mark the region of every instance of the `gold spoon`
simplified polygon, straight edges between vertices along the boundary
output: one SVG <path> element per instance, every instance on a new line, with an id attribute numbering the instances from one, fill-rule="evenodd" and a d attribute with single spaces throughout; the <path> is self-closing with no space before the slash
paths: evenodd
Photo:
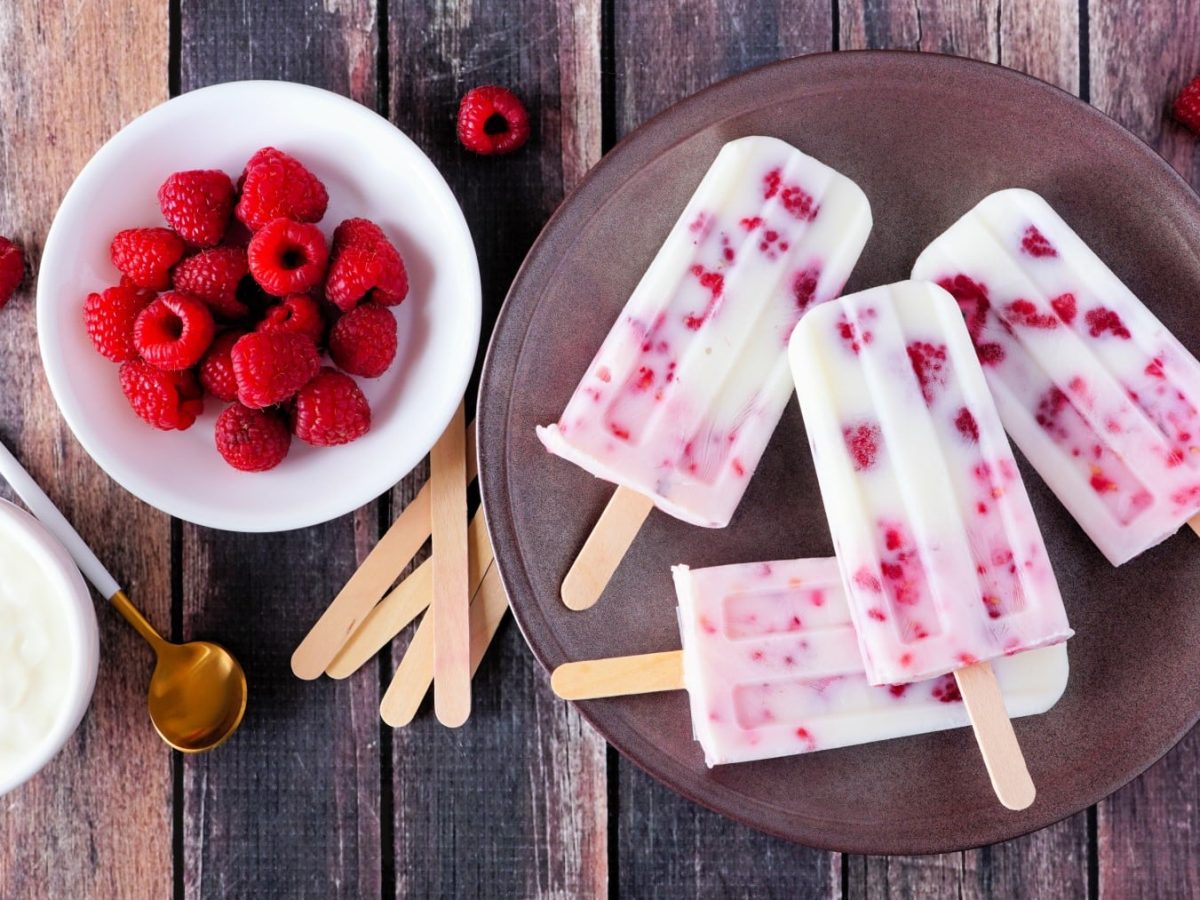
<path id="1" fill-rule="evenodd" d="M 213 749 L 229 738 L 241 723 L 247 703 L 247 681 L 242 667 L 227 649 L 205 640 L 176 645 L 163 639 L 132 603 L 76 531 L 6 447 L 0 444 L 0 472 L 33 513 L 61 541 L 89 581 L 149 643 L 158 657 L 148 693 L 148 709 L 155 728 L 164 741 L 177 750 L 192 753 Z"/>

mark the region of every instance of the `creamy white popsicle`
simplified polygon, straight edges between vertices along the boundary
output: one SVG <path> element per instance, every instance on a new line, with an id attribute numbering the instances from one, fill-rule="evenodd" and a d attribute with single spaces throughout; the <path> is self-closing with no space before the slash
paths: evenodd
<path id="1" fill-rule="evenodd" d="M 1119 565 L 1175 533 L 1185 521 L 1200 512 L 1200 364 L 1037 193 L 1012 188 L 988 196 L 923 251 L 913 268 L 913 277 L 940 283 L 958 299 L 1004 424 L 1015 443 L 1112 564 Z"/>
<path id="2" fill-rule="evenodd" d="M 875 686 L 866 677 L 836 560 L 828 558 L 731 565 L 700 569 L 673 567 L 683 650 L 683 674 L 691 706 L 693 730 L 709 766 L 792 755 L 966 726 L 969 720 L 953 675 L 910 684 Z M 1065 689 L 1069 669 L 1065 644 L 999 659 L 994 666 L 1010 716 L 1043 713 L 1055 704 Z"/>
<path id="3" fill-rule="evenodd" d="M 1042 537 L 966 328 L 953 297 L 934 284 L 903 281 L 841 298 L 806 313 L 790 340 L 790 358 L 827 515 L 869 681 L 875 684 L 908 683 L 1065 640 L 1072 634 Z"/>
<path id="4" fill-rule="evenodd" d="M 701 526 L 722 527 L 730 521 L 792 391 L 785 352 L 788 336 L 804 310 L 838 295 L 858 258 L 872 225 L 869 203 L 855 182 L 779 139 L 758 136 L 736 139 L 723 147 L 633 293 L 556 424 L 537 429 L 547 449 L 598 476 L 638 492 L 675 517 Z"/>

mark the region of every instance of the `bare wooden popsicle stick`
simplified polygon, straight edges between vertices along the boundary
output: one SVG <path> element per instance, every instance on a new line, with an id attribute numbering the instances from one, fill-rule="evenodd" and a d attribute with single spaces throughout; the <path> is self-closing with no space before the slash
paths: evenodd
<path id="1" fill-rule="evenodd" d="M 313 680 L 328 668 L 348 638 L 355 633 L 364 619 L 431 535 L 430 485 L 426 483 L 390 527 L 295 650 L 291 662 L 293 673 L 301 679 Z M 468 483 L 476 478 L 475 426 L 473 421 L 467 428 L 466 450 Z"/>
<path id="2" fill-rule="evenodd" d="M 582 700 L 624 696 L 684 689 L 682 650 L 655 653 L 566 663 L 555 668 L 551 678 L 552 691 L 563 700 Z"/>
<path id="3" fill-rule="evenodd" d="M 432 562 L 426 559 L 421 565 L 376 605 L 342 648 L 326 670 L 327 674 L 336 679 L 346 678 L 372 658 L 404 628 L 429 606 L 432 598 Z M 492 545 L 488 537 L 483 512 L 478 510 L 472 520 L 468 532 L 469 554 L 469 584 L 472 595 L 478 590 L 483 574 L 491 564 L 493 557 Z"/>
<path id="4" fill-rule="evenodd" d="M 1187 523 L 1196 534 L 1200 536 L 1200 513 L 1188 520 Z"/>
<path id="5" fill-rule="evenodd" d="M 394 727 L 403 727 L 409 724 L 415 716 L 433 679 L 433 640 L 432 619 L 427 616 L 418 628 L 381 702 L 380 713 L 385 722 Z M 494 562 L 488 569 L 471 604 L 470 615 L 471 641 L 471 675 L 477 670 L 508 608 L 508 599 Z"/>
<path id="6" fill-rule="evenodd" d="M 599 598 L 641 527 L 653 506 L 653 501 L 644 495 L 625 487 L 618 487 L 604 510 L 564 579 L 561 588 L 562 601 L 568 608 L 578 611 L 591 607 Z"/>
<path id="7" fill-rule="evenodd" d="M 469 610 L 471 595 L 469 590 L 464 409 L 461 403 L 446 429 L 431 451 L 431 508 L 433 547 L 433 593 L 431 615 L 434 638 L 434 673 L 435 713 L 442 725 L 460 727 L 469 716 L 471 707 Z"/>
<path id="8" fill-rule="evenodd" d="M 1036 796 L 1036 790 L 1029 773 L 1004 703 L 1003 697 L 990 662 L 984 661 L 957 670 L 954 674 L 996 795 L 1004 806 L 1013 810 L 1021 810 L 1031 806 Z"/>

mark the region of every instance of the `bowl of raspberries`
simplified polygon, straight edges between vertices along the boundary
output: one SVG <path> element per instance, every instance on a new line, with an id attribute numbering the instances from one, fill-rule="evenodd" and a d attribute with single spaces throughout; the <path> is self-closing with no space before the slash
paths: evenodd
<path id="1" fill-rule="evenodd" d="M 478 264 L 463 215 L 444 181 L 425 154 L 390 123 L 355 102 L 323 90 L 281 82 L 238 82 L 202 89 L 171 100 L 134 120 L 99 150 L 67 192 L 47 239 L 37 290 L 40 350 L 54 397 L 83 448 L 122 486 L 168 514 L 202 525 L 238 531 L 275 531 L 312 525 L 349 512 L 388 489 L 423 459 L 466 389 L 478 347 L 481 302 Z"/>

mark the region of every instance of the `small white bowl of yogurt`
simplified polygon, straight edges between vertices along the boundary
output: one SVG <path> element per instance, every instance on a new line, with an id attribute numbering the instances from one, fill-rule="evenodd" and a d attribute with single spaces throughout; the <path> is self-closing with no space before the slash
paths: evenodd
<path id="1" fill-rule="evenodd" d="M 66 550 L 32 515 L 0 499 L 0 796 L 34 776 L 58 753 L 77 728 L 91 700 L 96 677 L 99 653 L 96 615 L 89 590 Z"/>

